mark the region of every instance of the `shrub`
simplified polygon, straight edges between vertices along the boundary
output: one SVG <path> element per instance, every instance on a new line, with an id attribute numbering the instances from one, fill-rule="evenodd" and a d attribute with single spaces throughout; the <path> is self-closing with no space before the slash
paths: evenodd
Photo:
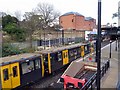
<path id="1" fill-rule="evenodd" d="M 2 57 L 13 55 L 24 53 L 27 53 L 28 51 L 28 49 L 20 49 L 17 47 L 13 46 L 10 44 L 6 44 L 8 43 L 2 45 Z"/>

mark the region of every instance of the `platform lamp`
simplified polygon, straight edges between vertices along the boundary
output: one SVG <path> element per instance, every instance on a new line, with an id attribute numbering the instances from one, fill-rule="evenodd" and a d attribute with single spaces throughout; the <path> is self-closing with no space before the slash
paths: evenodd
<path id="1" fill-rule="evenodd" d="M 112 41 L 110 39 L 110 49 L 109 58 L 111 58 L 111 45 Z"/>

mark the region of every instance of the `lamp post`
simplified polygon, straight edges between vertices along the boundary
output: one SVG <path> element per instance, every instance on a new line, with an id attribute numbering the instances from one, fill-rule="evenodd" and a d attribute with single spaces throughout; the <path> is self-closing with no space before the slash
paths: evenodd
<path id="1" fill-rule="evenodd" d="M 111 58 L 111 45 L 112 41 L 110 39 L 110 49 L 109 58 Z"/>
<path id="2" fill-rule="evenodd" d="M 116 46 L 115 51 L 117 51 L 117 37 L 116 40 Z"/>
<path id="3" fill-rule="evenodd" d="M 97 32 L 98 36 L 97 34 L 96 48 L 96 55 L 97 69 L 97 79 L 96 77 L 97 90 L 100 90 L 100 85 L 101 71 L 101 0 L 98 0 L 98 34 Z"/>
<path id="4" fill-rule="evenodd" d="M 62 45 L 64 45 L 64 30 L 62 28 Z"/>

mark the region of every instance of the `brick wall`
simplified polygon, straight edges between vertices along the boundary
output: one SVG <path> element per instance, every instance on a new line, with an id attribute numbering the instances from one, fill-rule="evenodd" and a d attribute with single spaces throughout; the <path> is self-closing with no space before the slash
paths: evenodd
<path id="1" fill-rule="evenodd" d="M 71 30 L 69 29 L 81 30 L 85 31 L 86 30 L 94 30 L 92 29 L 96 27 L 96 20 L 95 19 L 89 20 L 85 20 L 85 17 L 81 15 L 77 15 L 71 14 L 69 15 L 64 15 L 59 18 L 59 22 L 61 26 L 62 26 L 64 30 Z"/>

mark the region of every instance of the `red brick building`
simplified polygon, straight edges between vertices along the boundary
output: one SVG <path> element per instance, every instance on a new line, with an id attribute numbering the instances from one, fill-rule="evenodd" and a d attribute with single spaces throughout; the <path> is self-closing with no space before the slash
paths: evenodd
<path id="1" fill-rule="evenodd" d="M 92 30 L 96 27 L 96 20 L 90 17 L 85 17 L 82 15 L 76 12 L 70 12 L 66 13 L 61 16 L 60 15 L 59 22 L 60 24 L 63 28 L 65 30 L 71 29 L 76 30 L 86 31 L 87 29 L 87 31 Z"/>

